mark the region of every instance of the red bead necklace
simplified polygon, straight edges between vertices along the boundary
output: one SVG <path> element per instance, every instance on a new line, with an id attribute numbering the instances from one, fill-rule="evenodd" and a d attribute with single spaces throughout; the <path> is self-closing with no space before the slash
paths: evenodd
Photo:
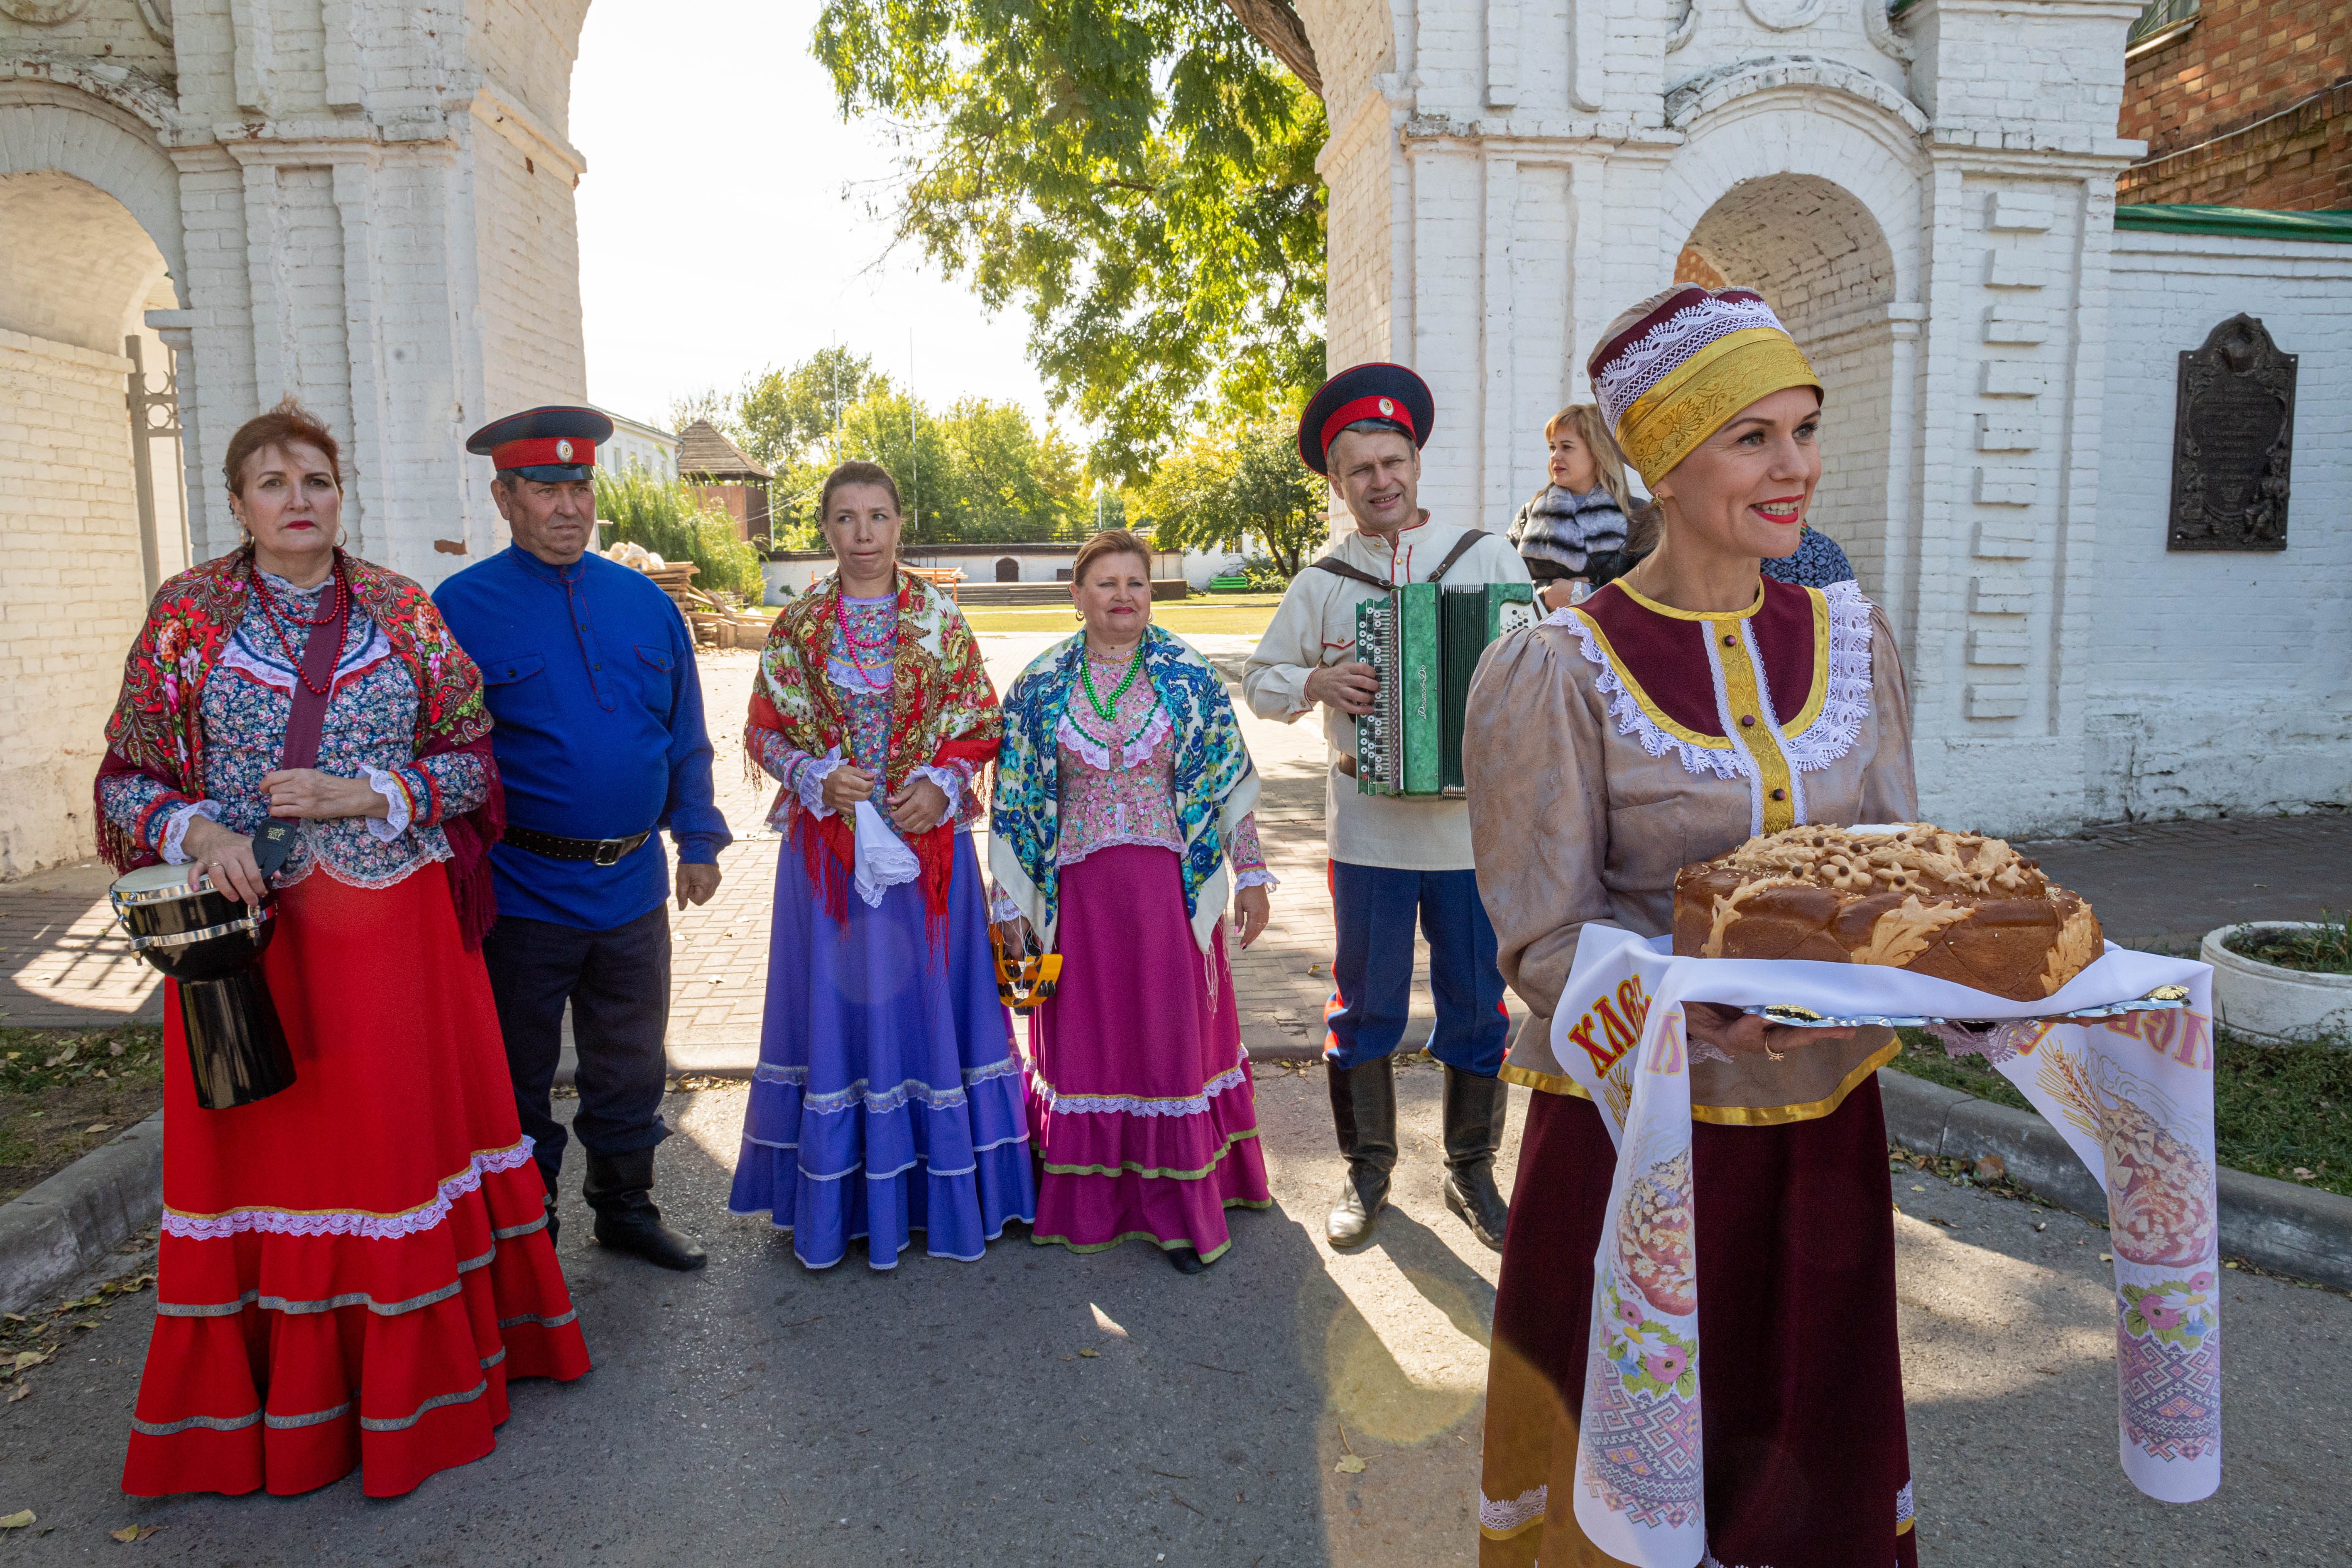
<path id="1" fill-rule="evenodd" d="M 302 653 L 294 647 L 288 630 L 289 623 L 315 629 L 335 623 L 338 649 L 348 631 L 344 624 L 348 607 L 347 590 L 339 554 L 331 578 L 332 591 L 327 597 L 325 613 L 318 618 L 309 618 L 281 605 L 274 590 L 257 567 L 252 570 L 252 579 L 267 617 L 284 654 L 305 688 L 320 697 L 331 693 L 334 678 L 331 667 L 325 685 L 313 685 L 303 669 Z"/>

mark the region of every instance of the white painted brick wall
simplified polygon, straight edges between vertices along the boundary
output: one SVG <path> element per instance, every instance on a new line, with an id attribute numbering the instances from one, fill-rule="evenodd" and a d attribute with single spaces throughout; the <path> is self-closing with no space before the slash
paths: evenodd
<path id="1" fill-rule="evenodd" d="M 144 610 L 137 510 L 130 479 L 129 433 L 123 400 L 127 359 L 0 329 L 0 521 L 7 543 L 0 552 L 0 879 L 90 854 L 93 847 L 91 792 L 123 657 Z"/>
<path id="2" fill-rule="evenodd" d="M 2095 634 L 2087 670 L 2090 810 L 2105 817 L 2295 809 L 2307 802 L 2352 802 L 2352 247 L 2133 232 L 2116 237 L 2094 596 Z M 2287 550 L 2273 553 L 2171 552 L 2166 549 L 2179 354 L 2200 346 L 2212 327 L 2241 310 L 2261 319 L 2281 348 L 2299 357 Z"/>
<path id="3" fill-rule="evenodd" d="M 431 584 L 502 542 L 482 463 L 462 453 L 463 436 L 498 413 L 584 395 L 572 191 L 583 165 L 565 141 L 570 76 L 586 0 L 256 0 L 246 26 L 232 26 L 229 0 L 177 0 L 169 50 L 144 30 L 131 0 L 91 0 L 79 19 L 43 30 L 0 18 L 0 50 L 42 52 L 0 82 L 0 327 L 110 351 L 153 309 L 161 339 L 179 351 L 190 534 L 200 560 L 235 544 L 218 467 L 235 427 L 289 392 L 323 418 L 343 446 L 352 538 L 369 557 Z M 58 538 L 119 536 L 132 495 L 120 375 L 106 392 L 110 447 L 61 445 L 60 468 L 84 477 L 0 514 L 16 559 L 43 558 Z M 105 551 L 91 547 L 84 597 L 117 595 L 120 626 L 89 616 L 105 658 L 49 657 L 51 711 L 104 713 L 142 595 L 135 522 L 128 530 L 128 573 L 101 571 Z M 21 714 L 0 714 L 0 767 L 74 774 L 84 799 L 95 726 L 32 728 Z M 0 820 L 0 877 L 88 848 L 87 808 L 57 805 L 46 830 Z M 48 419 L 64 397 L 52 355 L 17 356 L 0 420 Z M 44 236 L 72 266 L 22 238 Z M 168 266 L 173 286 L 156 296 L 152 282 Z M 7 804 L 29 798 L 10 773 Z"/>

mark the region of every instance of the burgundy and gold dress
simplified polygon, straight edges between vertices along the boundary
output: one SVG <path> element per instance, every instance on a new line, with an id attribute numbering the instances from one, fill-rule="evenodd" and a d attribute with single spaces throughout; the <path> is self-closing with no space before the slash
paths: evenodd
<path id="1" fill-rule="evenodd" d="M 1502 973 L 1538 1016 L 1517 1037 L 1502 1076 L 1535 1090 L 1525 1128 L 1495 1314 L 1482 1483 L 1481 1563 L 1488 1568 L 1608 1564 L 1573 1513 L 1593 1270 L 1618 1156 L 1598 1110 L 1552 1057 L 1549 1027 L 1586 922 L 1601 921 L 1652 937 L 1670 931 L 1675 872 L 1762 833 L 1802 823 L 1905 822 L 1916 813 L 1905 678 L 1887 623 L 1850 581 L 1813 589 L 1765 580 L 1747 611 L 1706 616 L 1649 601 L 1621 580 L 1489 652 L 1471 691 L 1464 753 L 1481 894 L 1498 936 Z M 1644 1242 L 1676 1253 L 1695 1247 L 1702 1341 L 1703 1480 L 1694 1440 L 1687 1484 L 1704 1498 L 1711 1562 L 1788 1568 L 1908 1568 L 1917 1562 L 1895 1318 L 1893 1234 L 1876 1068 L 1895 1053 L 1889 1031 L 1875 1029 L 1768 1057 L 1692 1061 L 1695 1211 L 1659 1215 Z"/>

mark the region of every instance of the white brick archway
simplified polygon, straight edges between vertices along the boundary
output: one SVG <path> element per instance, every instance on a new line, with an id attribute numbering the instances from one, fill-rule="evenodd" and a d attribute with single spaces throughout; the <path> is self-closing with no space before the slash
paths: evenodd
<path id="1" fill-rule="evenodd" d="M 175 305 L 163 251 L 127 205 L 88 179 L 53 168 L 0 169 L 0 485 L 8 538 L 0 554 L 0 658 L 20 676 L 0 687 L 0 878 L 87 853 L 92 811 L 89 786 L 102 751 L 102 727 L 144 599 L 145 575 L 126 394 L 125 336 L 139 337 L 148 364 L 168 364 L 163 346 L 142 322 L 145 309 Z M 138 200 L 142 151 L 160 162 L 161 154 L 129 139 L 110 147 L 108 119 L 77 128 L 71 109 L 43 106 L 51 130 L 87 132 L 72 166 L 110 179 Z M 171 518 L 169 566 L 185 564 L 178 527 L 178 481 L 169 443 L 150 443 L 162 468 L 157 511 Z M 0 159 L 23 156 L 21 147 L 0 144 Z"/>
<path id="2" fill-rule="evenodd" d="M 177 358 L 185 459 L 162 501 L 176 518 L 184 489 L 192 554 L 208 559 L 235 544 L 218 469 L 236 426 L 289 394 L 320 415 L 341 443 L 353 546 L 427 585 L 504 544 L 482 465 L 462 452 L 465 433 L 502 411 L 585 396 L 572 194 L 586 162 L 566 139 L 571 71 L 587 0 L 510 0 L 465 10 L 331 5 L 290 26 L 283 8 L 185 0 L 175 6 L 94 0 L 33 21 L 0 13 L 0 371 L 24 388 L 0 387 L 0 639 L 38 639 L 14 667 L 47 676 L 0 691 L 0 879 L 90 852 L 89 791 L 102 721 L 142 601 L 122 337 L 140 333 L 151 372 Z M 62 425 L 26 440 L 5 422 L 32 416 Z"/>

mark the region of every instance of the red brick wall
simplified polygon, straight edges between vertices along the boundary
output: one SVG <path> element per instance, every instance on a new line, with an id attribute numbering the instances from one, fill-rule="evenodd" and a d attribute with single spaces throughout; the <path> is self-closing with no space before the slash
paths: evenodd
<path id="1" fill-rule="evenodd" d="M 2183 37 L 2128 62 L 2119 135 L 2149 142 L 2149 154 L 2118 181 L 2118 200 L 2125 202 L 2194 202 L 2286 211 L 2352 206 L 2352 94 L 2339 86 L 2352 79 L 2352 0 L 2205 0 L 2199 25 Z"/>

